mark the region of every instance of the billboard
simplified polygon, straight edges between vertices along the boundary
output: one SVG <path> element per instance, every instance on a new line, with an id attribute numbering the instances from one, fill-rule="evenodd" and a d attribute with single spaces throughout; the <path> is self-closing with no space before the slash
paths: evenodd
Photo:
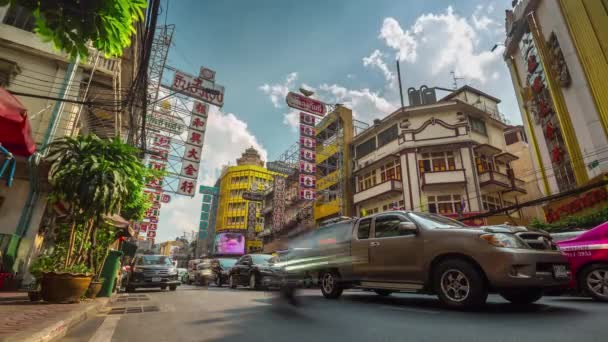
<path id="1" fill-rule="evenodd" d="M 174 91 L 176 91 L 210 104 L 222 107 L 224 103 L 224 87 L 216 84 L 212 81 L 207 80 L 189 75 L 180 71 L 176 71 L 174 77 L 172 84 L 169 88 Z"/>
<path id="2" fill-rule="evenodd" d="M 226 254 L 241 255 L 245 253 L 245 238 L 243 234 L 235 233 L 218 233 L 215 238 L 215 254 Z"/>
<path id="3" fill-rule="evenodd" d="M 293 92 L 289 92 L 286 98 L 287 105 L 292 108 L 304 111 L 320 116 L 325 116 L 326 112 L 325 104 L 323 102 L 316 100 L 310 98 Z"/>

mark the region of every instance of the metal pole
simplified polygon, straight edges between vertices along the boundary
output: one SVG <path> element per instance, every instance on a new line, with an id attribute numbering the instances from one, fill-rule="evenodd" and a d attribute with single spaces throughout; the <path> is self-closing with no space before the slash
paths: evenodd
<path id="1" fill-rule="evenodd" d="M 396 60 L 397 68 L 398 80 L 400 97 L 401 105 L 402 109 L 404 106 L 404 102 L 402 88 L 402 83 L 400 69 L 400 64 L 398 59 Z"/>
<path id="2" fill-rule="evenodd" d="M 50 142 L 57 129 L 58 123 L 60 121 L 64 105 L 64 101 L 70 88 L 75 75 L 78 68 L 78 64 L 80 59 L 78 55 L 75 60 L 69 64 L 65 74 L 64 80 L 59 93 L 59 98 L 56 102 L 50 117 L 49 124 L 42 142 L 42 149 L 46 148 L 46 147 Z M 42 156 L 46 155 L 47 151 L 42 151 Z"/>

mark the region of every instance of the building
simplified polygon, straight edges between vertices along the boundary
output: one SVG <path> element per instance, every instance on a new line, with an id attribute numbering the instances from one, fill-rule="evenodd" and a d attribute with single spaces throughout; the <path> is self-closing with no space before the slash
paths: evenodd
<path id="1" fill-rule="evenodd" d="M 180 254 L 180 251 L 187 247 L 187 241 L 185 242 L 182 240 L 176 240 L 174 241 L 166 241 L 159 244 L 160 249 L 159 252 L 162 255 L 168 256 L 172 256 L 172 257 Z"/>
<path id="2" fill-rule="evenodd" d="M 364 215 L 400 208 L 438 213 L 452 217 L 467 216 L 515 204 L 520 196 L 525 194 L 524 181 L 518 178 L 511 165 L 518 157 L 506 151 L 504 130 L 507 126 L 498 109 L 499 99 L 469 86 L 464 86 L 436 102 L 434 91 L 420 104 L 399 109 L 381 120 L 375 120 L 374 125 L 353 138 L 355 187 L 354 202 L 356 212 Z M 496 218 L 504 223 L 505 217 Z M 477 221 L 472 224 L 483 224 L 483 221 Z"/>
<path id="3" fill-rule="evenodd" d="M 539 186 L 540 175 L 534 170 L 532 158 L 533 158 L 531 147 L 526 136 L 524 127 L 521 125 L 516 126 L 510 126 L 506 128 L 504 132 L 505 136 L 506 151 L 519 158 L 511 162 L 511 167 L 518 178 L 524 181 L 523 189 L 527 192 L 517 197 L 520 203 L 539 198 L 543 196 Z M 527 218 L 536 218 L 543 219 L 544 215 L 541 206 L 537 206 L 525 207 L 520 209 L 521 216 Z"/>
<path id="4" fill-rule="evenodd" d="M 242 254 L 249 251 L 262 250 L 262 241 L 255 237 L 255 232 L 262 232 L 264 225 L 264 219 L 260 214 L 262 207 L 262 201 L 250 201 L 243 198 L 243 193 L 264 191 L 272 186 L 274 177 L 280 174 L 266 169 L 258 151 L 252 147 L 247 149 L 237 161 L 237 165 L 225 167 L 220 177 L 219 198 L 215 228 L 215 247 L 214 254 Z M 255 210 L 255 215 L 249 219 L 250 210 Z M 222 247 L 230 245 L 229 249 Z M 224 239 L 228 242 L 223 243 Z"/>
<path id="5" fill-rule="evenodd" d="M 27 117 L 31 130 L 31 136 L 39 152 L 35 154 L 17 157 L 15 180 L 11 187 L 0 185 L 0 254 L 4 255 L 2 268 L 22 274 L 27 271 L 29 261 L 36 248 L 41 246 L 43 239 L 37 232 L 45 230 L 49 223 L 45 216 L 48 191 L 48 166 L 42 158 L 41 148 L 58 138 L 75 135 L 81 132 L 93 132 L 103 137 L 116 131 L 116 117 L 113 106 L 93 105 L 88 108 L 75 104 L 56 100 L 62 98 L 74 101 L 94 100 L 99 103 L 115 102 L 120 96 L 118 84 L 128 88 L 130 74 L 124 73 L 125 79 L 121 79 L 121 59 L 108 59 L 91 47 L 88 58 L 74 62 L 70 61 L 67 54 L 54 50 L 52 43 L 42 41 L 33 31 L 35 21 L 32 14 L 18 5 L 0 7 L 0 87 L 22 95 L 15 95 L 27 110 Z M 130 59 L 127 70 L 133 70 L 134 59 Z M 125 59 L 132 55 L 130 51 L 125 54 Z"/>
<path id="6" fill-rule="evenodd" d="M 352 111 L 344 106 L 339 105 L 316 125 L 316 199 L 314 205 L 314 219 L 317 224 L 331 218 L 352 215 L 352 198 L 353 194 L 351 153 L 350 146 L 353 140 L 354 131 Z"/>
<path id="7" fill-rule="evenodd" d="M 208 254 L 212 254 L 215 231 L 219 194 L 219 179 L 215 187 L 204 186 L 200 186 L 199 192 L 204 195 L 202 197 L 201 213 L 198 233 L 197 234 L 197 246 L 196 257 Z"/>
<path id="8" fill-rule="evenodd" d="M 608 15 L 605 1 L 527 0 L 513 2 L 514 8 L 506 12 L 506 35 L 504 57 L 509 68 L 523 118 L 524 127 L 531 146 L 534 171 L 539 175 L 539 185 L 543 195 L 554 195 L 585 186 L 605 178 L 608 171 L 608 61 Z M 562 210 L 563 202 L 576 202 L 579 197 L 589 195 L 576 193 L 572 197 L 560 200 L 557 207 L 551 202 L 544 207 L 551 222 L 561 215 L 549 215 L 559 208 L 563 216 L 579 213 L 582 208 Z M 593 201 L 594 205 L 606 205 L 606 200 Z"/>

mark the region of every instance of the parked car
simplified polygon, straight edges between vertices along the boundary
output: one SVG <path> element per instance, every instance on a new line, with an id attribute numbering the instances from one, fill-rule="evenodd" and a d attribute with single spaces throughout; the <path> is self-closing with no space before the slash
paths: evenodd
<path id="1" fill-rule="evenodd" d="M 188 283 L 187 282 L 189 277 L 187 268 L 178 268 L 178 278 L 182 284 Z"/>
<path id="2" fill-rule="evenodd" d="M 241 257 L 230 270 L 229 275 L 229 286 L 233 289 L 240 285 L 245 285 L 252 289 L 258 290 L 263 287 L 274 287 L 280 285 L 281 278 L 282 274 L 280 269 L 273 267 L 274 257 L 268 254 L 246 254 Z"/>
<path id="3" fill-rule="evenodd" d="M 230 271 L 230 269 L 234 266 L 238 259 L 230 258 L 219 258 L 214 260 L 213 270 L 215 277 L 215 282 L 216 286 L 220 287 L 224 284 L 228 282 Z"/>
<path id="4" fill-rule="evenodd" d="M 195 275 L 195 284 L 202 286 L 207 286 L 211 283 L 215 283 L 214 263 L 214 259 L 208 258 L 204 258 L 206 259 L 201 259 L 200 263 L 197 264 L 197 271 Z"/>
<path id="5" fill-rule="evenodd" d="M 125 286 L 127 292 L 131 292 L 138 288 L 151 288 L 158 287 L 165 290 L 168 286 L 171 291 L 175 291 L 177 287 L 181 284 L 178 278 L 178 272 L 170 257 L 162 255 L 137 255 L 134 259 L 128 272 L 126 285 Z"/>
<path id="6" fill-rule="evenodd" d="M 203 260 L 201 259 L 193 259 L 188 261 L 188 268 L 187 266 L 188 271 L 188 275 L 187 284 L 191 284 L 195 282 L 196 281 L 197 269 L 197 265 Z"/>
<path id="7" fill-rule="evenodd" d="M 458 221 L 434 214 L 404 211 L 391 211 L 362 218 L 345 220 L 317 229 L 310 238 L 310 242 L 301 246 L 297 257 L 284 267 L 289 273 L 293 270 L 315 272 L 320 282 L 322 294 L 327 298 L 338 298 L 344 289 L 354 287 L 373 290 L 379 295 L 386 296 L 398 291 L 436 294 L 442 303 L 449 307 L 462 308 L 484 305 L 489 292 L 496 292 L 511 302 L 521 304 L 533 303 L 542 297 L 544 290 L 565 285 L 570 281 L 569 260 L 558 251 L 547 233 L 532 231 L 525 228 L 505 225 L 480 227 L 469 227 Z"/>
<path id="8" fill-rule="evenodd" d="M 596 300 L 608 302 L 608 221 L 594 228 L 585 232 L 578 236 L 568 240 L 561 241 L 557 243 L 560 249 L 568 258 L 573 276 L 571 281 L 569 287 L 573 289 L 577 289 L 591 296 Z"/>

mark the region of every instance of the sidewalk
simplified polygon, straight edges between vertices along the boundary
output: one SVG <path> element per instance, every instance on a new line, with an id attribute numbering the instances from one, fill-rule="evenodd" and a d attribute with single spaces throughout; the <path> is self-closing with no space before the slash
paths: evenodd
<path id="1" fill-rule="evenodd" d="M 0 292 L 0 341 L 5 342 L 19 341 L 24 342 L 33 342 L 52 341 L 64 335 L 68 329 L 89 317 L 103 311 L 110 298 L 98 298 L 94 300 L 86 300 L 78 304 L 51 304 L 43 302 L 30 302 L 26 292 Z"/>

